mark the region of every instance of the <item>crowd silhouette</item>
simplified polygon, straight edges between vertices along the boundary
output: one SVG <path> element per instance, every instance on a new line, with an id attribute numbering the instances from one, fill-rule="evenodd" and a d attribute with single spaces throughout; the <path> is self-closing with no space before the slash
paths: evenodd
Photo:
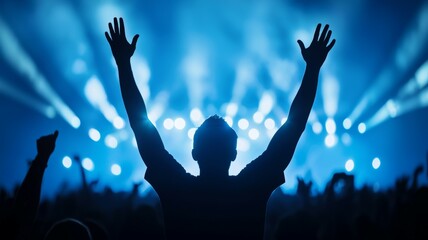
<path id="1" fill-rule="evenodd" d="M 102 191 L 93 190 L 99 181 L 88 182 L 78 154 L 73 158 L 80 167 L 82 183 L 80 189 L 63 190 L 53 199 L 40 202 L 40 195 L 43 177 L 58 136 L 58 131 L 37 139 L 37 155 L 32 162 L 22 183 L 11 193 L 1 188 L 0 200 L 1 226 L 2 239 L 428 239 L 428 188 L 419 184 L 418 180 L 423 172 L 423 165 L 416 168 L 412 178 L 406 177 L 397 180 L 395 187 L 382 191 L 375 191 L 369 185 L 359 189 L 355 188 L 354 176 L 346 173 L 335 173 L 322 192 L 313 195 L 313 184 L 299 177 L 296 195 L 288 195 L 277 189 L 285 181 L 284 172 L 291 160 L 301 135 L 304 131 L 316 94 L 320 70 L 329 52 L 335 44 L 335 39 L 330 40 L 332 33 L 327 24 L 321 31 L 321 23 L 316 28 L 312 41 L 308 47 L 298 40 L 303 59 L 307 64 L 301 85 L 292 103 L 288 119 L 273 136 L 266 149 L 259 157 L 252 161 L 236 176 L 229 176 L 230 163 L 236 159 L 237 135 L 222 117 L 215 115 L 207 118 L 195 133 L 192 154 L 200 169 L 200 176 L 190 175 L 164 147 L 161 137 L 148 116 L 145 103 L 135 83 L 130 60 L 135 51 L 139 35 L 135 35 L 130 44 L 126 38 L 124 20 L 115 18 L 108 26 L 109 30 L 105 34 L 118 68 L 121 93 L 130 124 L 136 138 L 139 152 L 147 168 L 145 178 L 153 188 L 144 198 L 137 192 L 142 183 L 135 183 L 130 192 L 114 192 L 108 186 Z"/>

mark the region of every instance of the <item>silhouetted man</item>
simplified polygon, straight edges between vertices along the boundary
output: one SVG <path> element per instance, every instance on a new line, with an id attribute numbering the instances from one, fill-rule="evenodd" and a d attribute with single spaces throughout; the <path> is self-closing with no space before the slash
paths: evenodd
<path id="1" fill-rule="evenodd" d="M 320 36 L 321 23 L 317 27 L 311 44 L 307 49 L 300 40 L 298 42 L 307 65 L 301 86 L 291 106 L 287 122 L 280 127 L 263 153 L 249 164 L 236 176 L 229 176 L 228 171 L 231 163 L 236 157 L 237 136 L 234 130 L 221 118 L 216 115 L 209 118 L 195 132 L 192 154 L 200 169 L 200 176 L 196 177 L 188 173 L 165 149 L 159 133 L 148 117 L 146 107 L 135 82 L 131 68 L 130 59 L 136 48 L 138 35 L 133 36 L 131 45 L 126 38 L 123 20 L 114 18 L 114 25 L 109 23 L 109 33 L 105 33 L 118 67 L 121 92 L 130 123 L 136 138 L 140 154 L 147 167 L 145 178 L 149 181 L 159 195 L 163 210 L 167 237 L 171 239 L 262 239 L 266 205 L 272 191 L 284 182 L 283 172 L 291 160 L 298 141 L 304 130 L 316 93 L 319 71 L 335 41 L 329 44 L 331 33 L 326 24 Z"/>

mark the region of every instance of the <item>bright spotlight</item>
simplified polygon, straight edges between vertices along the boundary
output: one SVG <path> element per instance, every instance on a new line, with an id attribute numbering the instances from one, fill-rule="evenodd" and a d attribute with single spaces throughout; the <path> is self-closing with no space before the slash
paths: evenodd
<path id="1" fill-rule="evenodd" d="M 193 108 L 190 113 L 190 118 L 192 122 L 196 123 L 200 123 L 203 119 L 203 115 L 200 109 L 198 108 Z"/>
<path id="2" fill-rule="evenodd" d="M 82 164 L 83 168 L 87 170 L 88 171 L 93 171 L 94 167 L 94 165 L 93 161 L 89 158 L 85 158 L 82 160 Z"/>
<path id="3" fill-rule="evenodd" d="M 354 161 L 351 159 L 350 159 L 346 161 L 345 166 L 346 171 L 351 172 L 354 168 Z"/>
<path id="4" fill-rule="evenodd" d="M 336 131 L 336 125 L 335 121 L 331 118 L 329 118 L 326 120 L 325 127 L 328 134 L 334 134 Z"/>
<path id="5" fill-rule="evenodd" d="M 62 161 L 63 166 L 66 168 L 70 168 L 72 165 L 72 161 L 70 157 L 69 156 L 65 156 Z"/>
<path id="6" fill-rule="evenodd" d="M 359 133 L 363 134 L 364 133 L 366 132 L 366 125 L 364 123 L 361 123 L 358 125 L 358 129 Z"/>
<path id="7" fill-rule="evenodd" d="M 320 134 L 322 131 L 322 125 L 321 123 L 317 121 L 318 122 L 314 122 L 312 125 L 312 129 L 315 134 Z"/>
<path id="8" fill-rule="evenodd" d="M 275 128 L 275 121 L 271 118 L 267 118 L 264 122 L 264 124 L 266 128 L 266 129 L 270 130 Z"/>
<path id="9" fill-rule="evenodd" d="M 231 116 L 235 116 L 238 110 L 238 105 L 235 103 L 229 103 L 226 108 L 226 115 Z"/>
<path id="10" fill-rule="evenodd" d="M 240 151 L 245 152 L 249 150 L 250 145 L 249 141 L 243 138 L 238 138 L 237 143 L 237 150 Z"/>
<path id="11" fill-rule="evenodd" d="M 337 136 L 333 134 L 328 134 L 325 138 L 324 142 L 326 147 L 330 148 L 334 147 L 337 143 Z"/>
<path id="12" fill-rule="evenodd" d="M 239 120 L 238 123 L 238 127 L 243 130 L 246 130 L 249 126 L 249 121 L 247 119 L 243 118 Z"/>
<path id="13" fill-rule="evenodd" d="M 97 142 L 100 140 L 101 136 L 99 131 L 93 128 L 91 128 L 90 130 L 89 128 L 89 133 L 88 133 L 90 138 L 94 141 Z"/>
<path id="14" fill-rule="evenodd" d="M 224 119 L 229 126 L 232 127 L 233 125 L 233 120 L 230 116 L 226 116 L 225 118 L 224 116 Z"/>
<path id="15" fill-rule="evenodd" d="M 263 93 L 259 103 L 258 110 L 264 115 L 268 114 L 272 109 L 275 101 L 274 99 L 274 95 L 271 91 L 267 91 Z"/>
<path id="16" fill-rule="evenodd" d="M 255 128 L 251 128 L 253 129 L 250 129 L 248 134 L 249 134 L 250 139 L 254 140 L 258 139 L 259 135 L 259 131 Z"/>
<path id="17" fill-rule="evenodd" d="M 372 167 L 376 170 L 380 167 L 381 163 L 380 159 L 377 157 L 375 157 L 372 162 Z"/>
<path id="18" fill-rule="evenodd" d="M 176 118 L 174 121 L 174 127 L 179 130 L 181 130 L 185 128 L 186 123 L 184 119 L 182 118 Z"/>
<path id="19" fill-rule="evenodd" d="M 264 115 L 260 112 L 258 111 L 254 113 L 253 118 L 254 122 L 258 124 L 259 124 L 263 121 L 264 117 Z"/>
<path id="20" fill-rule="evenodd" d="M 80 119 L 76 116 L 71 116 L 70 119 L 70 123 L 72 126 L 72 127 L 76 128 L 76 129 L 80 127 L 81 123 Z"/>
<path id="21" fill-rule="evenodd" d="M 347 130 L 351 128 L 352 124 L 352 123 L 351 119 L 347 118 L 345 118 L 343 122 L 343 127 Z"/>
<path id="22" fill-rule="evenodd" d="M 124 120 L 120 116 L 116 116 L 115 118 L 114 116 L 113 123 L 113 124 L 116 129 L 120 129 L 124 128 L 125 124 Z"/>
<path id="23" fill-rule="evenodd" d="M 188 136 L 190 140 L 193 140 L 195 132 L 196 132 L 197 128 L 190 128 L 188 131 Z"/>
<path id="24" fill-rule="evenodd" d="M 113 175 L 117 176 L 121 174 L 121 169 L 120 165 L 116 164 L 113 164 L 111 167 L 111 171 Z"/>
<path id="25" fill-rule="evenodd" d="M 117 138 L 111 135 L 107 135 L 105 139 L 105 143 L 107 147 L 108 145 L 108 147 L 113 149 L 117 147 L 118 143 L 118 142 Z"/>
<path id="26" fill-rule="evenodd" d="M 166 118 L 163 123 L 163 125 L 165 129 L 170 130 L 174 127 L 174 120 L 173 120 L 170 118 Z"/>

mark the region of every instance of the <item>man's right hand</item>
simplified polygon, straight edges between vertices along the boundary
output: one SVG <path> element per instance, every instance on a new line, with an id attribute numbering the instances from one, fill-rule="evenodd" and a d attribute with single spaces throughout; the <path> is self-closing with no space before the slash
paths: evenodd
<path id="1" fill-rule="evenodd" d="M 111 22 L 108 25 L 110 34 L 106 31 L 105 34 L 106 38 L 109 43 L 114 57 L 117 65 L 124 62 L 124 61 L 128 61 L 134 53 L 136 48 L 136 44 L 139 36 L 137 33 L 133 38 L 131 44 L 127 41 L 125 33 L 125 28 L 124 23 L 122 18 L 120 18 L 120 24 L 118 24 L 117 18 L 114 18 L 114 28 Z"/>

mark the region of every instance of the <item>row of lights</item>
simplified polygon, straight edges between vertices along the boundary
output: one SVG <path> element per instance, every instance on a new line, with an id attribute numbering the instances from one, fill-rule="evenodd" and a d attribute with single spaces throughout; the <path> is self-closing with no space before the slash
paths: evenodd
<path id="1" fill-rule="evenodd" d="M 81 163 L 83 168 L 88 171 L 93 171 L 95 167 L 94 163 L 93 163 L 92 159 L 88 158 L 84 158 Z M 110 168 L 111 173 L 116 176 L 120 175 L 122 171 L 121 166 L 118 164 L 112 164 Z M 63 166 L 66 168 L 70 168 L 72 165 L 72 160 L 69 156 L 65 156 L 62 161 Z"/>
<path id="2" fill-rule="evenodd" d="M 354 161 L 352 159 L 348 159 L 345 164 L 345 167 L 346 171 L 350 172 L 354 169 L 355 165 Z M 373 169 L 378 170 L 381 164 L 381 163 L 380 159 L 377 157 L 375 157 L 372 161 L 372 165 Z"/>

